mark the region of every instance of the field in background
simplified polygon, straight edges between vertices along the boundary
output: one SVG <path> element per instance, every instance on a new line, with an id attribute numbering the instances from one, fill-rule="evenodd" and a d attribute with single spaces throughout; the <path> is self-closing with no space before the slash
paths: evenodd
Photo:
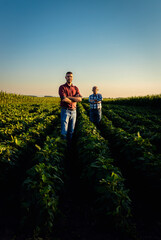
<path id="1" fill-rule="evenodd" d="M 37 236 L 48 237 L 54 239 L 137 239 L 161 239 L 161 233 L 161 146 L 161 95 L 120 99 L 104 99 L 102 111 L 103 115 L 100 125 L 97 127 L 89 121 L 89 104 L 87 98 L 77 105 L 77 121 L 71 150 L 67 146 L 66 141 L 60 138 L 60 98 L 46 97 L 32 97 L 0 92 L 0 183 L 1 189 L 0 210 L 0 235 L 5 239 L 26 239 L 30 237 L 36 238 Z"/>

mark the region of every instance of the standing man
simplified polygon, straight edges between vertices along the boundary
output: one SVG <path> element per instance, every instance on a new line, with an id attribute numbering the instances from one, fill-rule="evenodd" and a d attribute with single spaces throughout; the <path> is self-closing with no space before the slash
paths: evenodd
<path id="1" fill-rule="evenodd" d="M 76 120 L 76 106 L 77 102 L 81 102 L 82 101 L 82 97 L 80 93 L 78 88 L 72 84 L 73 77 L 73 73 L 71 72 L 67 72 L 65 77 L 66 79 L 66 83 L 60 86 L 59 89 L 59 93 L 61 100 L 61 105 L 60 103 L 61 109 L 61 134 L 63 139 L 68 139 L 69 142 L 71 142 L 72 136 L 74 131 Z"/>
<path id="2" fill-rule="evenodd" d="M 98 93 L 98 88 L 99 87 L 95 86 L 92 88 L 93 94 L 89 96 L 90 108 L 90 121 L 96 124 L 97 125 L 99 125 L 99 122 L 101 121 L 102 109 L 101 111 L 102 107 L 102 103 L 101 105 L 102 99 L 103 99 L 101 94 Z"/>

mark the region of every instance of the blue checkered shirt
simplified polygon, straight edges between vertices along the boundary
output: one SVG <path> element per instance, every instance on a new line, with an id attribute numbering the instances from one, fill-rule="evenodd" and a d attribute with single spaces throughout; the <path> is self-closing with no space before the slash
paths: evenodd
<path id="1" fill-rule="evenodd" d="M 102 101 L 102 99 L 103 99 L 101 94 L 93 94 L 89 96 L 90 108 L 91 109 L 101 109 L 102 105 L 100 101 L 100 103 L 90 102 L 90 100 L 93 100 Z"/>

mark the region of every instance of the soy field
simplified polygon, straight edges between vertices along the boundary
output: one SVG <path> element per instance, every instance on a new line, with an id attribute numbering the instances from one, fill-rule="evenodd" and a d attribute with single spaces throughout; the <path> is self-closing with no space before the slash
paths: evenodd
<path id="1" fill-rule="evenodd" d="M 60 99 L 56 97 L 38 97 L 10 94 L 0 91 L 0 185 L 1 189 L 0 208 L 0 239 L 29 240 L 33 239 L 46 240 L 88 240 L 119 240 L 123 239 L 157 240 L 161 239 L 161 131 L 161 95 L 112 99 L 104 99 L 102 103 L 102 120 L 97 128 L 89 119 L 89 106 L 88 99 L 84 99 L 77 106 L 77 120 L 71 148 L 65 140 L 61 138 Z"/>

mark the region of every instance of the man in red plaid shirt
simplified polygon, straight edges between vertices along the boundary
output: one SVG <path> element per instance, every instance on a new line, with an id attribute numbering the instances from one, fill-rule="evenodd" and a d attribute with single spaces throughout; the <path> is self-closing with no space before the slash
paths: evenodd
<path id="1" fill-rule="evenodd" d="M 73 77 L 73 73 L 71 72 L 67 72 L 65 77 L 66 79 L 66 83 L 60 86 L 59 89 L 59 93 L 61 100 L 61 105 L 60 103 L 61 109 L 61 134 L 63 139 L 69 138 L 67 139 L 70 141 L 71 141 L 75 126 L 76 118 L 76 106 L 77 102 L 81 102 L 82 101 L 82 97 L 80 93 L 78 88 L 72 84 Z"/>

